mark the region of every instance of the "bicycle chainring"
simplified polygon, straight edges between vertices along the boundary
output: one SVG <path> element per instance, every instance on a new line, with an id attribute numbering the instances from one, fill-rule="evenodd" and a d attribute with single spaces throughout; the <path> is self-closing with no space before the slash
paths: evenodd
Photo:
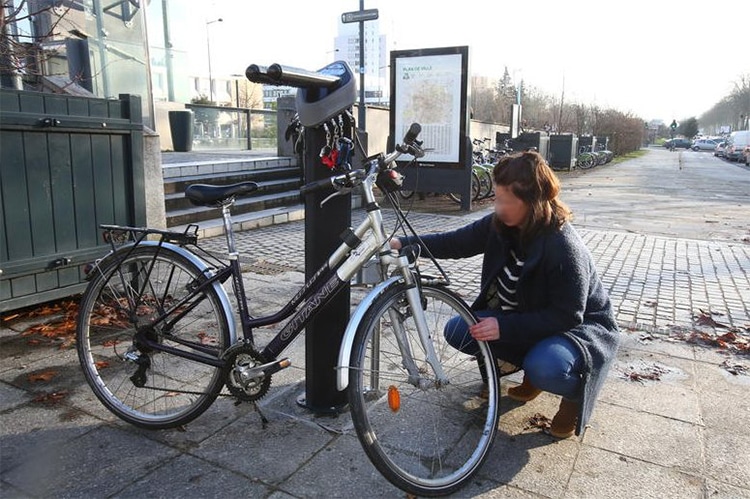
<path id="1" fill-rule="evenodd" d="M 224 379 L 225 384 L 232 395 L 240 401 L 249 402 L 260 400 L 268 392 L 271 382 L 271 376 L 264 375 L 253 377 L 248 373 L 252 368 L 265 363 L 261 354 L 249 343 L 237 343 L 225 351 L 223 357 L 226 362 Z"/>

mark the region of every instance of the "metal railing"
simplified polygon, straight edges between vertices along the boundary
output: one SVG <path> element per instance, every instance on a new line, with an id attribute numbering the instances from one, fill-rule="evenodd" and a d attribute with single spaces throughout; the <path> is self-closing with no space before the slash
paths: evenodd
<path id="1" fill-rule="evenodd" d="M 271 110 L 213 106 L 200 104 L 186 104 L 186 108 L 193 111 L 193 150 L 275 150 L 277 146 L 277 110 Z"/>

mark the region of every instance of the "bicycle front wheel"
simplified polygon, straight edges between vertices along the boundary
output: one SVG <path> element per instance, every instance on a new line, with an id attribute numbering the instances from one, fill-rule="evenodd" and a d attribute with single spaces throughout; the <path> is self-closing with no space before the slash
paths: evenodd
<path id="1" fill-rule="evenodd" d="M 422 308 L 415 313 L 424 315 L 439 366 L 447 379 L 438 379 L 434 367 L 430 365 L 415 325 L 415 314 L 407 302 L 408 286 L 398 285 L 385 292 L 365 313 L 356 333 L 350 363 L 348 395 L 355 429 L 366 453 L 377 469 L 395 486 L 417 496 L 445 495 L 458 490 L 475 474 L 486 458 L 495 436 L 499 415 L 498 410 L 499 384 L 489 348 L 483 342 L 475 355 L 464 353 L 448 344 L 449 329 L 474 323 L 473 314 L 461 299 L 445 288 L 424 285 L 421 289 Z M 488 395 L 486 399 L 479 395 L 484 386 Z M 406 367 L 412 360 L 414 369 L 410 373 Z"/>
<path id="2" fill-rule="evenodd" d="M 119 254 L 93 271 L 97 273 L 81 299 L 77 328 L 77 347 L 79 358 L 86 380 L 99 400 L 114 414 L 133 425 L 150 429 L 171 428 L 186 424 L 204 412 L 215 400 L 223 385 L 222 369 L 180 356 L 150 348 L 140 340 L 146 338 L 162 345 L 173 347 L 186 354 L 215 359 L 229 346 L 229 329 L 220 298 L 212 286 L 196 294 L 191 291 L 206 278 L 198 267 L 180 254 L 164 248 L 142 245 L 123 258 Z"/>

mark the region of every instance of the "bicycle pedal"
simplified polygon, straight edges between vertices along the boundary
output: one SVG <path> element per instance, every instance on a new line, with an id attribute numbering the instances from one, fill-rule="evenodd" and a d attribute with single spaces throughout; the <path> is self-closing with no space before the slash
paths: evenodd
<path id="1" fill-rule="evenodd" d="M 253 367 L 243 372 L 243 378 L 248 379 L 253 379 L 265 376 L 270 376 L 281 370 L 291 366 L 291 362 L 289 358 L 284 358 L 279 360 Z"/>

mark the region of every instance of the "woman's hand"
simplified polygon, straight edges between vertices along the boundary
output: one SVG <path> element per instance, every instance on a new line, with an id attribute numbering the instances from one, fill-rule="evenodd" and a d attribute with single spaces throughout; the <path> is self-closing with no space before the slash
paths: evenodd
<path id="1" fill-rule="evenodd" d="M 498 321 L 495 317 L 487 317 L 485 318 L 481 318 L 477 324 L 470 326 L 469 331 L 473 338 L 478 341 L 489 341 L 498 340 L 500 337 L 500 333 Z"/>

